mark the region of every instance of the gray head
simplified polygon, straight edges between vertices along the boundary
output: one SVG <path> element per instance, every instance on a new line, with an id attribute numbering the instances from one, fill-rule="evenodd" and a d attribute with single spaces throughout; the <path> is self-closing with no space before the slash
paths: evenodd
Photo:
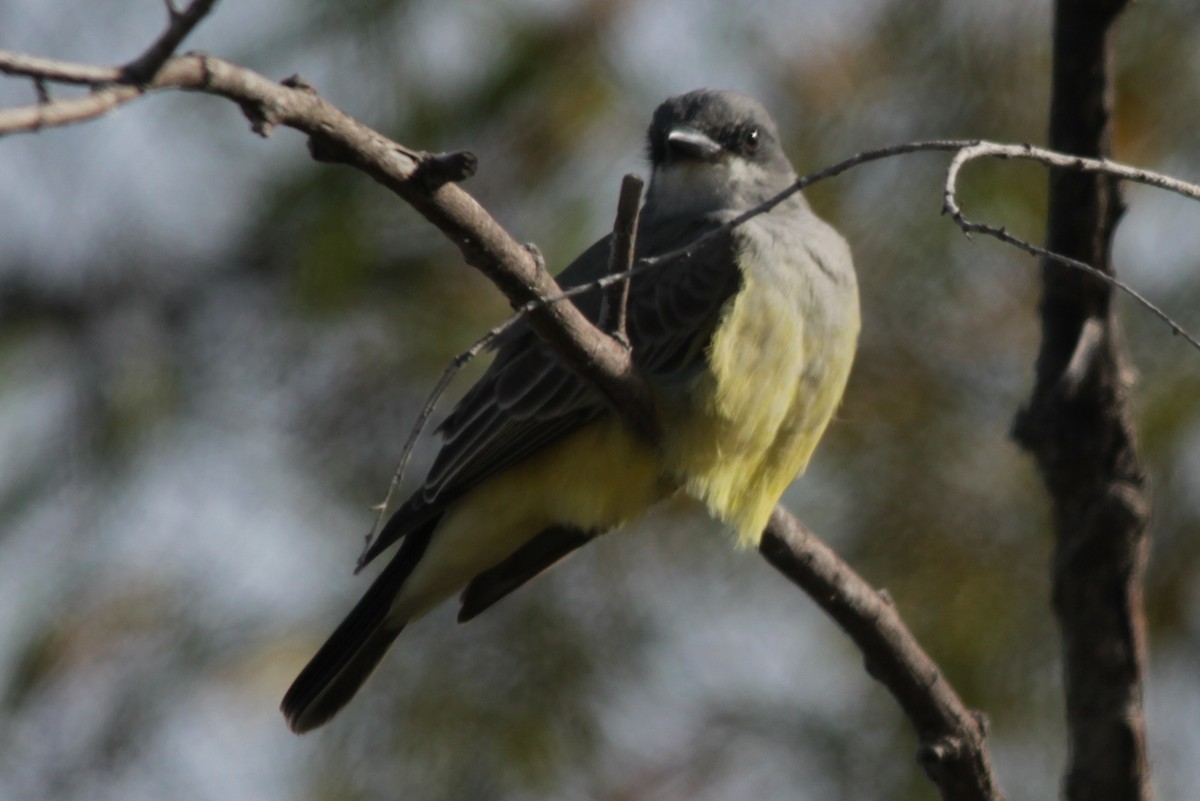
<path id="1" fill-rule="evenodd" d="M 745 210 L 783 191 L 795 180 L 795 173 L 782 149 L 776 124 L 765 108 L 755 99 L 729 91 L 700 89 L 665 100 L 656 110 L 647 135 L 649 155 L 653 172 L 647 196 L 647 211 L 665 216 L 702 214 L 722 210 Z"/>

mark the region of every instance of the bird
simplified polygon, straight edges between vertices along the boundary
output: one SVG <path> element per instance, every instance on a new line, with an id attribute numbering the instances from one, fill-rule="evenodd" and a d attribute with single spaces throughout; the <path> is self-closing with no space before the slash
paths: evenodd
<path id="1" fill-rule="evenodd" d="M 853 362 L 860 326 L 857 280 L 848 244 L 796 191 L 766 212 L 730 226 L 738 216 L 788 191 L 798 179 L 783 149 L 777 124 L 760 101 L 732 91 L 701 89 L 668 98 L 655 109 L 646 135 L 651 177 L 640 214 L 635 256 L 639 260 L 674 254 L 629 278 L 626 314 L 631 359 L 648 383 L 661 430 L 653 443 L 627 425 L 596 390 L 568 367 L 522 322 L 509 329 L 495 344 L 494 361 L 438 426 L 443 442 L 421 486 L 398 507 L 360 560 L 359 568 L 399 544 L 357 604 L 296 678 L 280 704 L 289 727 L 300 734 L 325 724 L 354 697 L 405 626 L 458 593 L 460 623 L 470 620 L 590 540 L 642 517 L 649 508 L 680 494 L 696 499 L 745 547 L 757 546 L 776 502 L 806 465 L 840 402 Z M 583 286 L 604 276 L 609 268 L 611 233 L 588 248 L 557 276 L 564 288 Z M 571 300 L 593 322 L 601 321 L 606 292 L 589 290 Z"/>

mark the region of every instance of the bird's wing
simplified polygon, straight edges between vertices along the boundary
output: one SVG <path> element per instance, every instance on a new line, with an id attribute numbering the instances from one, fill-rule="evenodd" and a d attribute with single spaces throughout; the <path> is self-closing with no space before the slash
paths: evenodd
<path id="1" fill-rule="evenodd" d="M 439 515 L 444 507 L 482 481 L 601 416 L 608 408 L 605 401 L 588 383 L 573 372 L 522 322 L 506 335 L 491 366 L 438 428 L 445 440 L 422 487 L 399 508 L 361 559 L 360 568 L 412 529 Z M 736 261 L 734 235 L 726 230 L 679 257 L 661 263 L 631 278 L 627 310 L 629 336 L 635 362 L 653 381 L 663 386 L 686 381 L 702 368 L 707 345 L 721 309 L 741 284 Z M 687 223 L 644 226 L 636 254 L 640 259 L 686 246 L 724 221 L 715 217 Z M 591 246 L 559 276 L 560 286 L 575 287 L 603 277 L 608 270 L 609 236 Z M 599 321 L 603 292 L 594 290 L 571 299 L 591 321 Z"/>

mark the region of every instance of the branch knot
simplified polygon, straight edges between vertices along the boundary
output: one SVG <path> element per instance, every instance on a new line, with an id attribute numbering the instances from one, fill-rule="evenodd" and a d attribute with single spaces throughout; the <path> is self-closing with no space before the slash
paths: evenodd
<path id="1" fill-rule="evenodd" d="M 443 153 L 426 153 L 420 155 L 412 179 L 424 192 L 431 193 L 448 183 L 459 183 L 473 176 L 478 169 L 478 157 L 467 149 Z"/>

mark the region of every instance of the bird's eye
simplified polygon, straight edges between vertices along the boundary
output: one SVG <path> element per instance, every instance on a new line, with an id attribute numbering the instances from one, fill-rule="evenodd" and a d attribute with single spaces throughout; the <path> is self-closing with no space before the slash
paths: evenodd
<path id="1" fill-rule="evenodd" d="M 745 151 L 749 153 L 756 151 L 760 143 L 760 132 L 758 128 L 749 128 L 743 133 L 742 142 Z"/>

